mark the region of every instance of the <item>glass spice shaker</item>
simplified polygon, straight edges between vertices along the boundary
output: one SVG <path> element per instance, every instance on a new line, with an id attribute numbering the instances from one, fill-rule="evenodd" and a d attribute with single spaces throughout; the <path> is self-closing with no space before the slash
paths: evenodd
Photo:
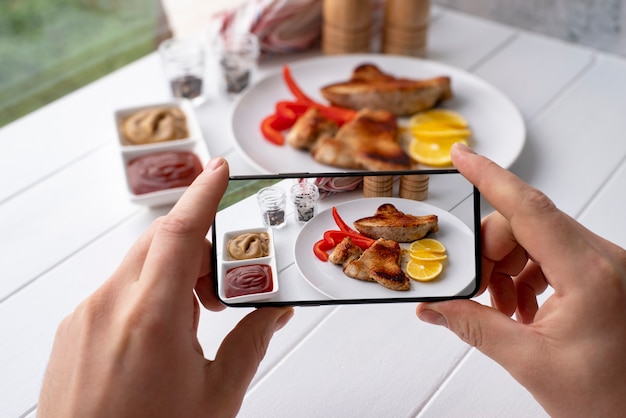
<path id="1" fill-rule="evenodd" d="M 284 226 L 286 222 L 285 216 L 286 194 L 283 189 L 274 187 L 267 187 L 260 190 L 257 194 L 257 198 L 261 213 L 264 225 L 267 227 L 280 228 Z"/>
<path id="2" fill-rule="evenodd" d="M 315 216 L 317 204 L 319 197 L 319 192 L 318 188 L 314 183 L 302 182 L 298 182 L 291 187 L 290 192 L 290 196 L 295 208 L 294 215 L 297 222 L 302 223 L 306 223 Z"/>

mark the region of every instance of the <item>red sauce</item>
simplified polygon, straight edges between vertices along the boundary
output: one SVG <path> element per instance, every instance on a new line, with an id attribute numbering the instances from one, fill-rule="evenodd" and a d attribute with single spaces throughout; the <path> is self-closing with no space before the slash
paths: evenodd
<path id="1" fill-rule="evenodd" d="M 273 290 L 273 285 L 271 269 L 269 265 L 261 264 L 253 264 L 236 267 L 228 270 L 225 277 L 225 294 L 228 298 L 245 295 L 269 292 Z"/>
<path id="2" fill-rule="evenodd" d="M 185 151 L 167 151 L 163 152 L 156 152 L 138 157 L 130 161 L 127 169 L 129 181 L 133 193 L 138 194 L 142 194 L 172 188 L 189 186 L 202 170 L 202 165 L 199 159 L 194 153 Z"/>

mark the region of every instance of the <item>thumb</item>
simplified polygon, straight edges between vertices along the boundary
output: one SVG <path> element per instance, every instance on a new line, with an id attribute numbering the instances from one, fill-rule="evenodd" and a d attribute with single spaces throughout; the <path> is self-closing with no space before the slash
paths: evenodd
<path id="1" fill-rule="evenodd" d="M 293 307 L 283 307 L 281 308 L 263 308 L 255 310 L 245 316 L 225 338 L 216 354 L 212 367 L 217 367 L 221 376 L 222 387 L 227 388 L 229 397 L 235 395 L 242 398 L 256 372 L 259 365 L 265 355 L 267 348 L 274 333 L 283 327 L 291 318 L 294 312 Z M 232 393 L 238 391 L 242 393 Z"/>
<path id="2" fill-rule="evenodd" d="M 464 342 L 476 348 L 511 372 L 516 369 L 524 363 L 524 358 L 531 355 L 532 339 L 528 327 L 516 321 L 494 308 L 482 305 L 472 300 L 452 300 L 450 301 L 418 304 L 416 314 L 424 322 L 447 327 Z"/>

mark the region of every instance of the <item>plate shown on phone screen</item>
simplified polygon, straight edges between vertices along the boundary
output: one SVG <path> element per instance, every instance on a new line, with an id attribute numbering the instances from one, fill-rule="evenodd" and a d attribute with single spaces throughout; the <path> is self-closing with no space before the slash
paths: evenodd
<path id="1" fill-rule="evenodd" d="M 296 265 L 301 275 L 319 292 L 334 300 L 410 298 L 448 297 L 465 293 L 475 280 L 476 274 L 474 248 L 474 234 L 468 226 L 452 214 L 440 208 L 421 202 L 398 198 L 385 197 L 352 200 L 336 206 L 341 217 L 350 225 L 357 219 L 373 215 L 377 208 L 384 203 L 392 203 L 399 211 L 417 216 L 433 214 L 438 215 L 439 231 L 428 235 L 444 244 L 447 250 L 447 259 L 444 263 L 444 269 L 439 277 L 430 282 L 420 282 L 411 280 L 411 288 L 407 291 L 390 290 L 375 282 L 363 281 L 346 276 L 343 272 L 341 266 L 319 260 L 313 253 L 313 247 L 316 241 L 320 240 L 326 230 L 337 229 L 330 209 L 321 212 L 303 227 L 296 240 L 294 253 Z M 406 249 L 411 243 L 400 243 L 401 247 Z M 409 258 L 407 253 L 402 259 Z"/>

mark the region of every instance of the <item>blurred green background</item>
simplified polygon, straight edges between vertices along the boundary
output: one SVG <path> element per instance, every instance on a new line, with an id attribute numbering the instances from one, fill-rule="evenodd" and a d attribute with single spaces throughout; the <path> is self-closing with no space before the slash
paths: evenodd
<path id="1" fill-rule="evenodd" d="M 0 127 L 110 72 L 155 50 L 161 40 L 171 36 L 170 31 L 159 0 L 0 0 Z"/>

